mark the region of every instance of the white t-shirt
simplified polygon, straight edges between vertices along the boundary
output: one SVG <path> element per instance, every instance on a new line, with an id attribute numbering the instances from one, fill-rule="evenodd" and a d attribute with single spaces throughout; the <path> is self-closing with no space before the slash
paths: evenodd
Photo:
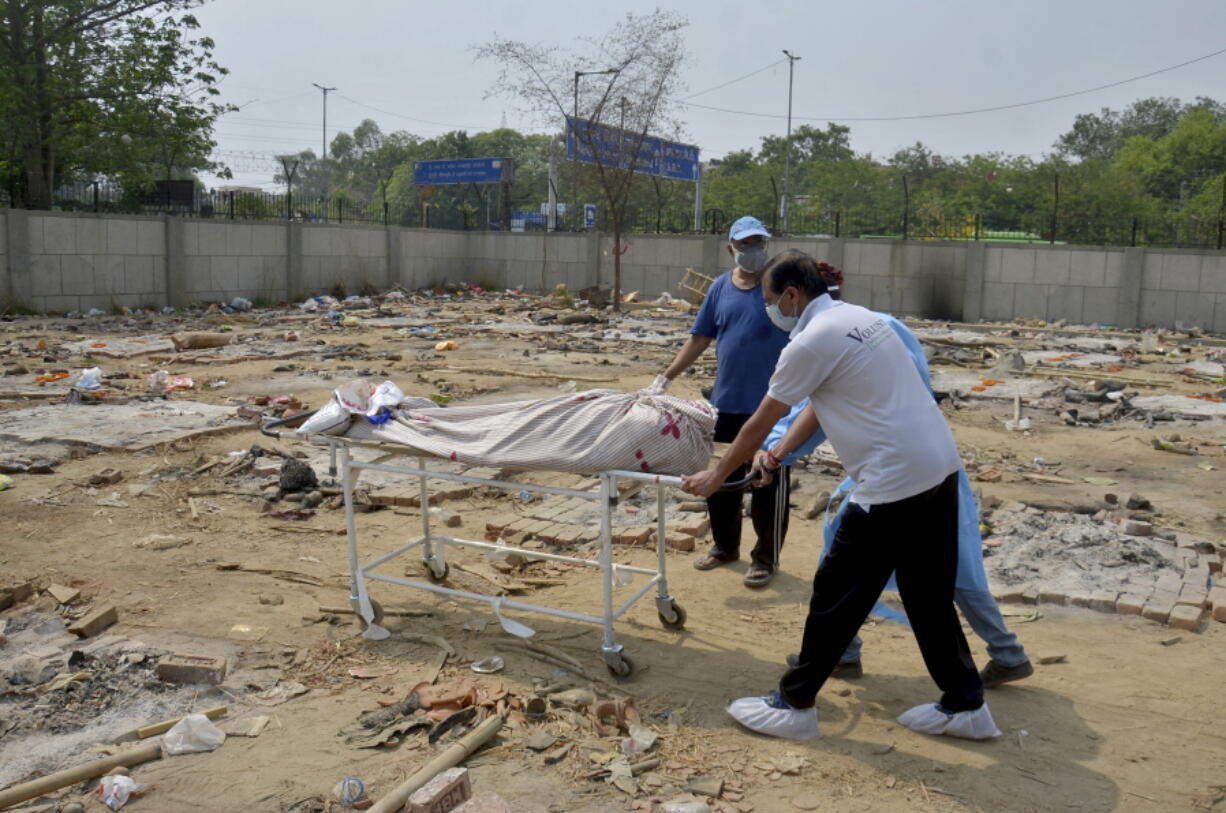
<path id="1" fill-rule="evenodd" d="M 898 501 L 932 488 L 960 468 L 961 462 L 951 431 L 901 339 L 882 316 L 859 306 L 831 300 L 826 294 L 808 304 L 787 346 L 782 352 L 769 386 L 768 396 L 791 406 L 808 396 L 821 425 L 847 471 L 858 484 L 852 499 L 864 507 Z"/>

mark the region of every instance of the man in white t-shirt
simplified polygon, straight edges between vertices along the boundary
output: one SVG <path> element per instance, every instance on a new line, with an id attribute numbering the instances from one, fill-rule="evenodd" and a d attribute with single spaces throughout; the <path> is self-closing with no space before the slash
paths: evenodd
<path id="1" fill-rule="evenodd" d="M 962 466 L 951 431 L 899 337 L 882 316 L 859 306 L 832 301 L 812 257 L 791 250 L 774 258 L 765 273 L 763 288 L 768 314 L 776 325 L 791 332 L 791 341 L 781 354 L 767 394 L 716 467 L 684 479 L 686 492 L 704 496 L 715 491 L 735 468 L 752 457 L 776 422 L 804 397 L 850 475 L 859 484 L 830 551 L 817 571 L 797 666 L 783 675 L 778 689 L 765 697 L 746 697 L 733 702 L 727 710 L 741 724 L 760 733 L 795 739 L 817 737 L 816 695 L 877 600 L 892 571 L 896 573 L 900 593 L 927 668 L 942 692 L 940 702 L 917 706 L 900 715 L 899 722 L 920 732 L 981 739 L 1000 735 L 983 700 L 983 688 L 960 625 L 953 602 L 958 550 L 958 472 Z"/>

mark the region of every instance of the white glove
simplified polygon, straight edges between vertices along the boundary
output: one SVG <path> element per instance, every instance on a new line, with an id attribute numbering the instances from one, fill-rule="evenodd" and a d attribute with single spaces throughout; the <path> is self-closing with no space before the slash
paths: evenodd
<path id="1" fill-rule="evenodd" d="M 654 379 L 651 385 L 644 390 L 645 393 L 651 395 L 663 395 L 671 384 L 671 380 L 661 374 Z"/>

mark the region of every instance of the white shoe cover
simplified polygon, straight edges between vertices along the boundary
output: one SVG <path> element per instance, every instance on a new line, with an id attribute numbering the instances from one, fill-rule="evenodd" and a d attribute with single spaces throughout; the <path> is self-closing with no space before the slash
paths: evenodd
<path id="1" fill-rule="evenodd" d="M 1001 736 L 1001 732 L 996 726 L 986 703 L 977 710 L 952 713 L 944 711 L 935 702 L 914 707 L 905 712 L 897 718 L 898 722 L 917 732 L 936 735 L 946 735 L 969 739 L 988 739 Z"/>
<path id="2" fill-rule="evenodd" d="M 792 740 L 809 740 L 820 736 L 816 711 L 815 707 L 803 710 L 775 708 L 767 703 L 767 697 L 744 697 L 734 701 L 725 709 L 736 721 L 746 728 L 762 734 Z"/>

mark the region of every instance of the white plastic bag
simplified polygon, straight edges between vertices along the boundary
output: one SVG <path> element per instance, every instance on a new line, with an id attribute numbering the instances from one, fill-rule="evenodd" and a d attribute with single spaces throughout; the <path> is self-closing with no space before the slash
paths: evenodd
<path id="1" fill-rule="evenodd" d="M 336 435 L 343 434 L 348 427 L 351 420 L 351 414 L 339 401 L 333 398 L 306 421 L 296 430 L 298 434 L 305 435 Z"/>
<path id="2" fill-rule="evenodd" d="M 96 366 L 83 371 L 75 385 L 76 389 L 87 390 L 92 390 L 101 388 L 102 369 Z"/>
<path id="3" fill-rule="evenodd" d="M 128 776 L 122 775 L 108 775 L 101 778 L 97 791 L 99 800 L 113 810 L 118 810 L 128 801 L 130 797 L 144 789 L 144 785 L 139 784 Z"/>
<path id="4" fill-rule="evenodd" d="M 185 717 L 172 727 L 163 737 L 162 745 L 164 755 L 174 755 L 212 751 L 225 742 L 226 734 L 216 726 L 203 714 L 193 714 Z"/>

